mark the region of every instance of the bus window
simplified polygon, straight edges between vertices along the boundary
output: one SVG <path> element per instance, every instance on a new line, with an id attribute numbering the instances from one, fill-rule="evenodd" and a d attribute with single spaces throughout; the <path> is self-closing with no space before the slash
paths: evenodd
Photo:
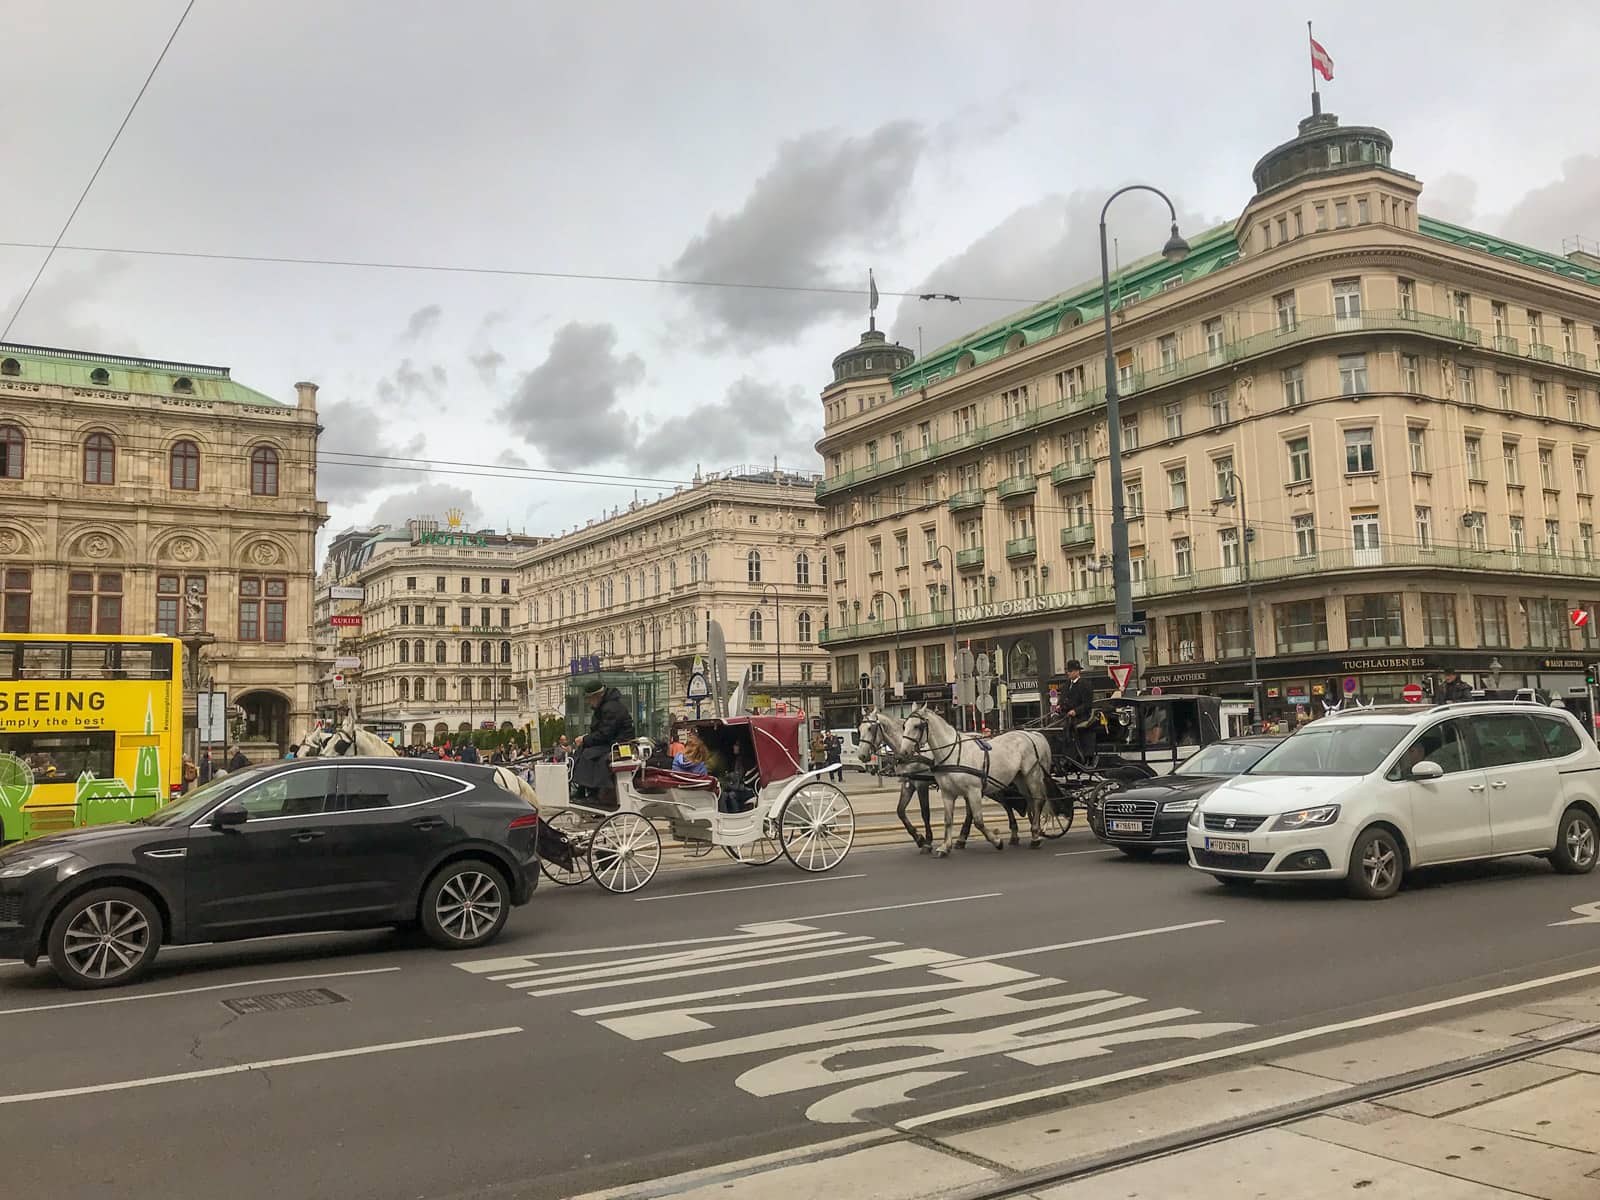
<path id="1" fill-rule="evenodd" d="M 66 670 L 67 643 L 28 642 L 20 644 L 20 670 L 16 673 L 19 679 L 63 679 L 68 677 Z"/>
<path id="2" fill-rule="evenodd" d="M 84 733 L 0 733 L 0 752 L 15 755 L 31 768 L 35 784 L 74 783 L 86 770 L 98 779 L 114 779 L 116 734 L 111 732 Z"/>
<path id="3" fill-rule="evenodd" d="M 80 680 L 88 679 L 133 680 L 170 679 L 172 653 L 170 643 L 99 643 L 77 642 L 70 644 L 70 678 Z"/>

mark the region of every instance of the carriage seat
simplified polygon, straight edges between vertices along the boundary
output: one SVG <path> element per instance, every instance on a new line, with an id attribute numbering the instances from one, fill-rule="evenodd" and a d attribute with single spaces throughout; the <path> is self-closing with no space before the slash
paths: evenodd
<path id="1" fill-rule="evenodd" d="M 663 792 L 671 789 L 684 790 L 706 790 L 713 798 L 719 794 L 719 786 L 715 776 L 676 771 L 666 768 L 644 766 L 634 780 L 634 787 L 641 793 Z"/>

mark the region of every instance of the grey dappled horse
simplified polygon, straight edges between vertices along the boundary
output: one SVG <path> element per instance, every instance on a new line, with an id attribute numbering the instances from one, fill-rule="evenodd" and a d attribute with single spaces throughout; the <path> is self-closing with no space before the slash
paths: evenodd
<path id="1" fill-rule="evenodd" d="M 1026 798 L 1032 849 L 1042 845 L 1041 815 L 1047 799 L 1047 782 L 1051 759 L 1050 748 L 1043 735 L 1033 731 L 1012 731 L 987 739 L 958 733 L 948 722 L 920 704 L 904 720 L 900 752 L 907 757 L 926 751 L 921 757 L 930 764 L 945 804 L 945 833 L 942 845 L 933 852 L 938 858 L 948 855 L 954 841 L 954 816 L 957 799 L 965 802 L 969 819 L 989 843 L 1002 850 L 1004 845 L 984 824 L 980 809 L 986 789 L 1014 787 Z"/>
<path id="2" fill-rule="evenodd" d="M 918 848 L 926 852 L 931 850 L 934 840 L 932 831 L 929 792 L 935 778 L 924 768 L 913 767 L 908 774 L 903 766 L 898 773 L 900 788 L 897 815 Z M 858 739 L 869 750 L 886 748 L 899 755 L 903 734 L 903 721 L 874 708 L 865 715 L 858 729 Z M 913 796 L 919 798 L 924 832 L 919 834 L 906 815 Z"/>

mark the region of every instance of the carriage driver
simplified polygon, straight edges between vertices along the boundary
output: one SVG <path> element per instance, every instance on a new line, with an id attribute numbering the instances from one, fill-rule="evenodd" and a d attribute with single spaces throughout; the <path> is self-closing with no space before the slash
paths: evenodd
<path id="1" fill-rule="evenodd" d="M 632 740 L 635 736 L 634 724 L 626 703 L 617 689 L 598 684 L 584 694 L 594 715 L 588 732 L 576 740 L 571 783 L 582 790 L 584 802 L 594 807 L 615 808 L 617 803 L 614 783 L 609 765 L 610 750 L 613 744 Z"/>
<path id="2" fill-rule="evenodd" d="M 1084 766 L 1092 768 L 1096 762 L 1098 725 L 1093 709 L 1093 686 L 1082 674 L 1081 663 L 1075 658 L 1066 663 L 1068 681 L 1061 703 L 1067 727 L 1074 732 L 1079 760 Z"/>

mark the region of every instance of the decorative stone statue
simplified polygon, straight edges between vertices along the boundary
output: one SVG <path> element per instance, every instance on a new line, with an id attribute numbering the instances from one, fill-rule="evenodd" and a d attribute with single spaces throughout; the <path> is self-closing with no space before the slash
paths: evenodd
<path id="1" fill-rule="evenodd" d="M 1245 374 L 1238 378 L 1236 388 L 1237 402 L 1241 415 L 1249 415 L 1251 411 L 1251 393 L 1253 385 L 1253 376 Z"/>
<path id="2" fill-rule="evenodd" d="M 1445 398 L 1453 399 L 1456 391 L 1456 370 L 1453 360 L 1447 356 L 1440 357 L 1441 382 Z"/>
<path id="3" fill-rule="evenodd" d="M 184 633 L 198 633 L 203 631 L 203 603 L 198 582 L 190 584 L 185 597 Z"/>

